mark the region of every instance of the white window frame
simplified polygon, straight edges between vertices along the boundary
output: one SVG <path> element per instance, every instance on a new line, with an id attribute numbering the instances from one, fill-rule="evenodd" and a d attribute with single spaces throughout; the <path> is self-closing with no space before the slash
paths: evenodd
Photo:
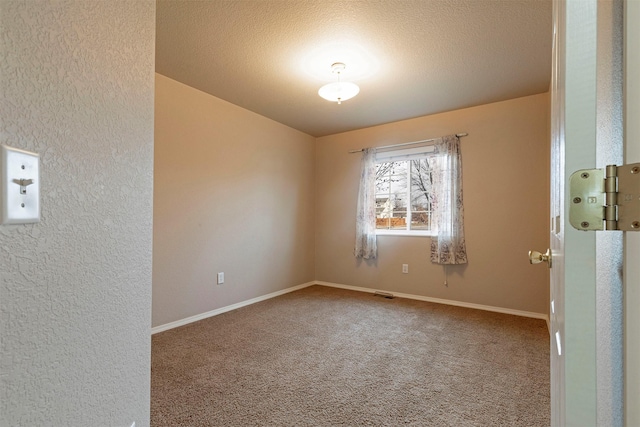
<path id="1" fill-rule="evenodd" d="M 431 156 L 435 148 L 433 145 L 422 145 L 422 146 L 407 148 L 386 149 L 376 152 L 376 164 L 388 162 L 405 161 L 423 159 Z M 387 235 L 392 236 L 427 237 L 438 235 L 435 230 L 411 230 L 407 229 L 403 230 L 398 230 L 380 229 L 376 228 L 376 236 L 383 236 Z M 411 185 L 407 185 L 407 217 L 411 212 L 411 205 L 410 201 Z M 410 175 L 410 169 L 406 172 Z M 407 224 L 407 228 L 410 224 L 410 220 Z M 409 168 L 413 166 L 409 163 Z"/>

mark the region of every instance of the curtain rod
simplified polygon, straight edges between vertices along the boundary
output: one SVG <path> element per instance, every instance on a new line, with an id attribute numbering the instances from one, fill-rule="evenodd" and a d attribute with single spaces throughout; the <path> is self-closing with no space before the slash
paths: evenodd
<path id="1" fill-rule="evenodd" d="M 432 139 L 403 143 L 396 144 L 390 145 L 385 146 L 375 147 L 377 149 L 381 149 L 390 148 L 408 145 L 431 142 L 436 140 L 438 138 L 432 138 Z M 364 147 L 363 149 L 351 150 L 347 153 L 356 153 L 364 151 Z M 457 133 L 456 136 L 459 137 L 463 137 L 468 136 L 468 133 L 464 132 L 466 133 Z"/>

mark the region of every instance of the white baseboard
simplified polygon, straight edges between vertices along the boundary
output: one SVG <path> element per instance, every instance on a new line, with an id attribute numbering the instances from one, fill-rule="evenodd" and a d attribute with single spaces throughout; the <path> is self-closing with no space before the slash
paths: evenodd
<path id="1" fill-rule="evenodd" d="M 183 319 L 165 324 L 154 327 L 150 330 L 152 335 L 161 332 L 201 320 L 243 307 L 301 289 L 314 285 L 317 282 L 313 281 L 268 294 L 234 304 L 196 315 Z"/>
<path id="2" fill-rule="evenodd" d="M 393 295 L 398 297 L 442 304 L 488 311 L 514 315 L 545 320 L 549 325 L 549 320 L 547 315 L 543 313 L 530 312 L 499 307 L 489 306 L 452 300 L 441 299 L 417 295 L 391 292 Z M 314 282 L 319 285 L 357 291 L 371 293 L 378 291 L 389 293 L 389 290 L 380 290 L 333 283 L 320 281 Z"/>
<path id="3" fill-rule="evenodd" d="M 299 285 L 234 304 L 176 321 L 154 327 L 151 330 L 152 335 L 158 333 L 211 317 L 246 306 L 314 285 L 318 285 L 344 289 L 368 293 L 372 293 L 383 290 L 346 285 L 321 281 L 312 281 Z M 411 294 L 397 293 L 392 294 L 397 297 L 462 307 L 514 315 L 545 320 L 549 329 L 549 317 L 545 314 L 477 304 L 429 297 Z"/>

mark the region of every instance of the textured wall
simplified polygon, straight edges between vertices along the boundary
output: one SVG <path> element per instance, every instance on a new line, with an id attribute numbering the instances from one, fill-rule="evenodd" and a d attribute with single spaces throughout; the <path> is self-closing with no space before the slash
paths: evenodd
<path id="1" fill-rule="evenodd" d="M 623 356 L 624 364 L 624 419 L 627 426 L 640 425 L 640 405 L 629 404 L 640 395 L 640 310 L 640 263 L 636 262 L 640 259 L 640 233 L 625 233 L 625 253 L 623 274 L 624 278 L 624 352 Z M 629 163 L 640 162 L 640 123 L 637 119 L 640 115 L 640 28 L 637 24 L 640 20 L 640 2 L 632 2 L 626 1 L 624 5 L 624 83 L 625 87 L 624 102 L 625 160 Z"/>
<path id="2" fill-rule="evenodd" d="M 532 248 L 543 252 L 548 247 L 549 187 L 549 94 L 532 96 L 393 123 L 317 139 L 316 188 L 316 280 L 532 312 L 548 314 L 549 271 L 544 265 L 530 266 L 526 252 Z M 448 267 L 448 287 L 444 285 L 445 274 L 442 266 L 432 264 L 429 260 L 430 237 L 378 236 L 378 259 L 374 262 L 359 262 L 353 257 L 356 199 L 361 155 L 347 153 L 349 149 L 419 140 L 459 132 L 468 132 L 469 136 L 462 138 L 463 178 L 465 210 L 465 232 L 469 261 L 468 265 Z M 409 263 L 409 274 L 401 274 L 402 263 Z"/>
<path id="3" fill-rule="evenodd" d="M 615 426 L 623 426 L 623 286 L 622 282 L 623 250 L 623 233 L 596 233 L 596 272 L 597 278 L 596 293 L 597 381 L 596 389 L 598 402 L 597 415 L 598 425 Z M 623 39 L 623 0 L 600 0 L 596 3 L 598 8 L 597 29 L 597 80 L 596 89 L 597 107 L 596 118 L 597 122 L 596 139 L 596 167 L 603 168 L 611 164 L 623 164 Z"/>
<path id="4" fill-rule="evenodd" d="M 42 221 L 38 224 L 0 227 L 0 426 L 130 426 L 134 420 L 141 427 L 149 422 L 149 382 L 151 271 L 155 1 L 0 1 L 0 60 L 1 85 L 0 108 L 0 137 L 3 144 L 38 152 L 41 156 Z"/>
<path id="5" fill-rule="evenodd" d="M 153 274 L 153 325 L 158 326 L 314 280 L 314 138 L 303 133 L 158 74 L 156 79 Z M 216 272 L 225 272 L 225 284 L 216 285 Z"/>

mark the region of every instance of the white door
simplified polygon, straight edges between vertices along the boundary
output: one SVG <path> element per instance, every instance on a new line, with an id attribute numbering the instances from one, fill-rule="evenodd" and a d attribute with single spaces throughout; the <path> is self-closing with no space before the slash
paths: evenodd
<path id="1" fill-rule="evenodd" d="M 595 233 L 580 232 L 572 229 L 568 222 L 565 184 L 572 171 L 595 167 L 596 121 L 595 112 L 596 90 L 595 70 L 596 62 L 596 0 L 580 2 L 557 0 L 554 4 L 554 55 L 551 94 L 551 132 L 552 136 L 551 165 L 551 224 L 550 244 L 552 251 L 551 287 L 550 296 L 551 380 L 552 426 L 596 426 L 596 360 L 595 329 L 596 317 L 595 284 Z"/>
<path id="2" fill-rule="evenodd" d="M 566 184 L 572 172 L 596 167 L 596 65 L 597 7 L 596 0 L 581 1 L 555 0 L 553 10 L 554 22 L 553 65 L 551 91 L 550 249 L 552 254 L 550 304 L 551 426 L 595 426 L 597 418 L 596 311 L 596 246 L 595 233 L 578 231 L 569 226 L 567 195 L 569 191 Z"/>
<path id="3" fill-rule="evenodd" d="M 551 273 L 550 302 L 550 338 L 551 402 L 551 426 L 560 426 L 564 424 L 565 416 L 564 364 L 565 360 L 563 356 L 564 342 L 564 257 L 564 166 L 564 98 L 563 94 L 564 86 L 564 36 L 563 29 L 565 17 L 565 10 L 564 3 L 556 1 L 554 6 L 552 74 L 551 85 L 551 139 L 550 186 L 550 248 L 553 255 Z"/>
<path id="4" fill-rule="evenodd" d="M 569 201 L 567 182 L 574 171 L 622 163 L 623 148 L 622 79 L 622 2 L 617 0 L 602 2 L 595 0 L 554 0 L 554 53 L 551 95 L 551 224 L 550 246 L 552 250 L 550 309 L 552 426 L 622 426 L 625 412 L 624 425 L 639 426 L 637 398 L 638 394 L 638 322 L 637 312 L 639 293 L 637 264 L 639 236 L 625 236 L 628 258 L 636 245 L 634 261 L 624 263 L 622 232 L 584 232 L 573 229 L 568 222 Z M 630 76 L 639 76 L 637 59 L 638 43 L 637 25 L 627 25 L 626 42 L 636 38 L 625 54 L 628 61 L 630 48 L 634 50 L 636 68 L 632 73 L 627 63 L 626 95 L 627 125 L 625 129 L 628 142 L 635 128 L 635 137 L 640 136 L 637 129 L 638 95 L 630 90 Z M 622 332 L 623 317 L 622 282 L 618 271 L 623 267 L 626 275 L 626 340 L 623 347 Z M 638 23 L 638 0 L 627 0 L 627 20 Z M 636 9 L 636 18 L 629 18 L 629 9 Z M 623 396 L 627 396 L 626 413 L 622 407 Z M 623 352 L 627 365 L 623 372 Z M 638 161 L 627 156 L 626 162 Z"/>

